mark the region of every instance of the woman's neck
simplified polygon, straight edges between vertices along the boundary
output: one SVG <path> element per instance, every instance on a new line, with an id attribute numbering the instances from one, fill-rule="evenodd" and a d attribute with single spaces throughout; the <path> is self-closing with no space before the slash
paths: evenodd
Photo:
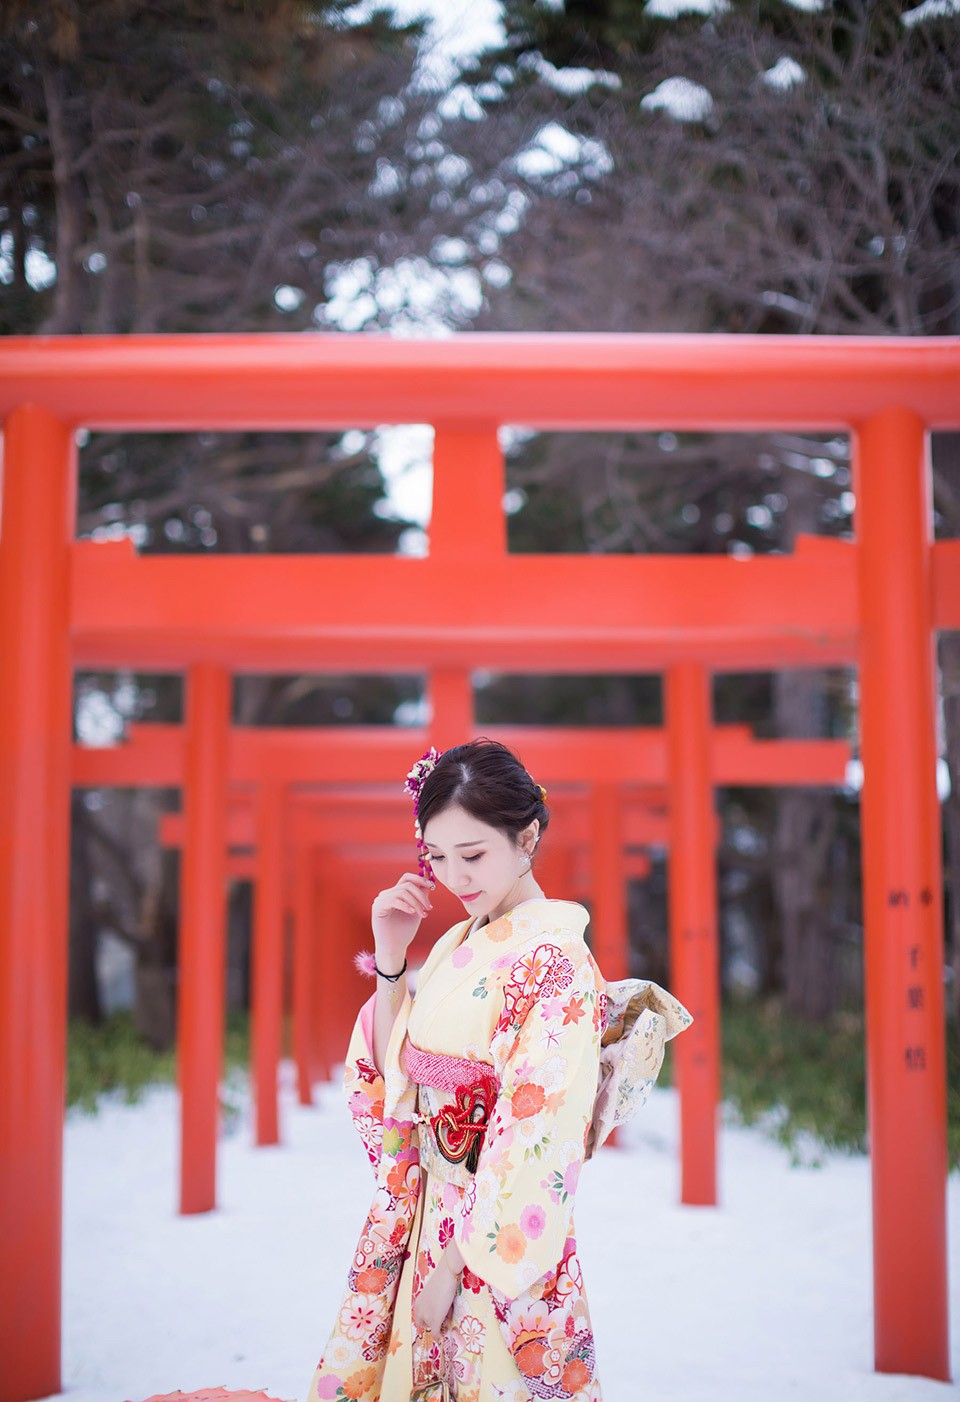
<path id="1" fill-rule="evenodd" d="M 491 915 L 488 913 L 483 916 L 476 919 L 468 928 L 468 935 L 491 923 Z M 538 894 L 526 897 L 525 899 L 517 902 L 503 913 L 506 914 L 522 905 L 534 900 L 541 899 L 546 899 L 540 891 Z"/>

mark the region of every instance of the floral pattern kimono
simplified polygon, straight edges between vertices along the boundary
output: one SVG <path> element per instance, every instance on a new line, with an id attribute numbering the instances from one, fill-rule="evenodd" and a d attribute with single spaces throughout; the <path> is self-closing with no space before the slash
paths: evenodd
<path id="1" fill-rule="evenodd" d="M 593 1336 L 574 1230 L 573 1207 L 579 1173 L 597 1135 L 594 1116 L 608 1016 L 608 989 L 583 939 L 589 912 L 578 903 L 534 897 L 480 928 L 460 921 L 437 941 L 420 971 L 415 998 L 406 990 L 385 1055 L 385 1077 L 373 1065 L 372 997 L 357 1016 L 344 1072 L 350 1108 L 376 1176 L 376 1194 L 358 1243 L 337 1321 L 310 1384 L 308 1399 L 352 1399 L 356 1402 L 479 1402 L 600 1401 Z M 684 1008 L 656 985 L 643 985 L 659 997 L 642 1016 L 635 1041 L 648 1065 L 631 1073 L 607 1103 L 624 1100 L 624 1084 L 645 1099 L 663 1058 L 663 1041 L 692 1020 Z M 415 1326 L 412 1305 L 452 1238 L 466 1261 L 451 1311 L 437 1336 Z"/>

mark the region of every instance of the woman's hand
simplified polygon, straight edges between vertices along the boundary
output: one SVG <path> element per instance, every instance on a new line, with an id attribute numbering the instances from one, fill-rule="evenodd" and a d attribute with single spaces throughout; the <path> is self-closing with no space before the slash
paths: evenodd
<path id="1" fill-rule="evenodd" d="M 439 1264 L 428 1278 L 416 1300 L 413 1311 L 414 1322 L 419 1329 L 426 1329 L 435 1334 L 439 1333 L 451 1309 L 459 1284 L 459 1277 L 451 1267 L 446 1257 L 442 1256 Z"/>
<path id="2" fill-rule="evenodd" d="M 395 886 L 379 892 L 372 905 L 371 919 L 377 964 L 392 974 L 402 967 L 407 949 L 414 937 L 422 919 L 432 907 L 430 895 L 435 883 L 415 873 L 404 872 Z"/>

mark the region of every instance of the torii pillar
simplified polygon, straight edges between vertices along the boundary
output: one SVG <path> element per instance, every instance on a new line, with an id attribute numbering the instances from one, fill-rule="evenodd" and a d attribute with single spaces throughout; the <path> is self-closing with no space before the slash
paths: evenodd
<path id="1" fill-rule="evenodd" d="M 42 406 L 28 403 L 10 412 L 5 424 L 0 561 L 0 655 L 4 669 L 0 694 L 0 1240 L 4 1249 L 0 1278 L 0 1398 L 5 1402 L 61 1391 L 61 1280 L 63 1123 L 65 1114 L 71 713 L 70 551 L 75 519 L 76 454 L 73 431 Z"/>
<path id="2" fill-rule="evenodd" d="M 931 470 L 924 422 L 906 408 L 889 408 L 864 422 L 855 438 L 854 460 L 861 609 L 860 712 L 863 781 L 861 805 L 867 1040 L 867 1094 L 873 1193 L 875 1367 L 877 1371 L 913 1373 L 950 1381 L 946 1236 L 947 1167 L 941 828 L 936 782 L 936 695 L 931 543 Z"/>
<path id="3" fill-rule="evenodd" d="M 626 901 L 627 897 L 620 786 L 607 782 L 598 782 L 593 787 L 591 798 L 591 878 L 593 913 L 593 952 L 604 978 L 612 983 L 629 976 L 629 957 Z"/>
<path id="4" fill-rule="evenodd" d="M 299 1104 L 309 1105 L 313 1104 L 311 1052 L 312 1035 L 311 1026 L 314 1003 L 313 993 L 316 979 L 314 964 L 316 929 L 315 912 L 314 847 L 302 843 L 294 851 L 293 973 L 293 1039 Z"/>
<path id="5" fill-rule="evenodd" d="M 177 1006 L 177 1080 L 181 1096 L 180 1213 L 188 1214 L 212 1210 L 216 1205 L 216 1160 L 219 1123 L 219 1085 L 222 1072 L 226 991 L 226 829 L 231 678 L 224 666 L 204 662 L 192 666 L 186 684 L 186 741 L 184 802 L 185 828 L 182 864 Z"/>
<path id="6" fill-rule="evenodd" d="M 591 869 L 592 939 L 593 953 L 604 979 L 613 983 L 629 975 L 629 936 L 627 916 L 627 896 L 621 796 L 619 785 L 599 781 L 593 787 L 591 797 Z M 605 1148 L 616 1148 L 619 1144 L 618 1129 L 614 1128 L 606 1138 Z"/>
<path id="7" fill-rule="evenodd" d="M 674 1052 L 680 1098 L 681 1203 L 692 1205 L 717 1204 L 717 1112 L 720 1095 L 719 964 L 711 738 L 711 674 L 701 663 L 689 661 L 672 665 L 665 676 L 664 703 L 668 733 L 668 763 L 670 779 L 669 927 L 672 990 L 694 1017 L 693 1025 L 679 1038 Z"/>
<path id="8" fill-rule="evenodd" d="M 368 937 L 362 946 L 355 946 L 348 903 L 343 890 L 343 877 L 336 852 L 327 846 L 315 849 L 316 900 L 317 926 L 314 947 L 315 971 L 315 1005 L 319 1036 L 317 1040 L 325 1078 L 330 1079 L 333 1067 L 343 1060 L 346 1043 L 343 1033 L 348 1031 L 355 1013 L 348 1014 L 351 974 L 349 963 L 356 947 L 372 948 L 372 940 Z"/>
<path id="9" fill-rule="evenodd" d="M 448 669 L 434 669 L 430 674 L 429 687 L 432 716 L 430 727 L 434 745 L 442 751 L 467 741 L 472 734 L 474 722 L 474 706 L 471 674 L 466 669 L 452 668 Z M 418 756 L 412 754 L 410 760 L 411 766 Z M 413 821 L 411 803 L 411 833 Z"/>
<path id="10" fill-rule="evenodd" d="M 255 1141 L 259 1146 L 279 1143 L 278 1074 L 282 1045 L 285 904 L 284 881 L 284 785 L 268 779 L 261 784 L 258 799 L 258 836 L 254 904 L 251 1006 L 252 1050 L 255 1108 Z"/>

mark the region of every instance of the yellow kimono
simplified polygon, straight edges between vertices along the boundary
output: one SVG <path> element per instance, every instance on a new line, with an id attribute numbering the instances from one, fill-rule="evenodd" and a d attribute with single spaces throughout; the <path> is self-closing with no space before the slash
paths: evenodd
<path id="1" fill-rule="evenodd" d="M 357 1402 L 500 1402 L 552 1399 L 600 1402 L 593 1338 L 576 1243 L 572 1208 L 581 1165 L 616 1120 L 611 1108 L 598 1136 L 595 1107 L 645 1099 L 662 1062 L 664 1041 L 692 1021 L 687 1011 L 662 989 L 633 980 L 607 988 L 583 938 L 589 912 L 577 903 L 534 897 L 478 929 L 465 919 L 439 938 L 421 969 L 414 999 L 406 991 L 386 1051 L 385 1079 L 375 1068 L 372 1050 L 372 997 L 361 1010 L 347 1051 L 345 1079 L 351 1111 L 375 1171 L 377 1188 L 348 1277 L 348 1287 L 335 1326 L 310 1384 L 308 1399 L 353 1399 Z M 412 1304 L 452 1237 L 466 1262 L 450 1315 L 438 1335 L 415 1328 Z M 643 988 L 626 1020 L 635 1033 L 629 1069 L 599 1097 L 612 997 L 625 993 L 616 1010 L 619 1037 L 629 993 Z"/>

